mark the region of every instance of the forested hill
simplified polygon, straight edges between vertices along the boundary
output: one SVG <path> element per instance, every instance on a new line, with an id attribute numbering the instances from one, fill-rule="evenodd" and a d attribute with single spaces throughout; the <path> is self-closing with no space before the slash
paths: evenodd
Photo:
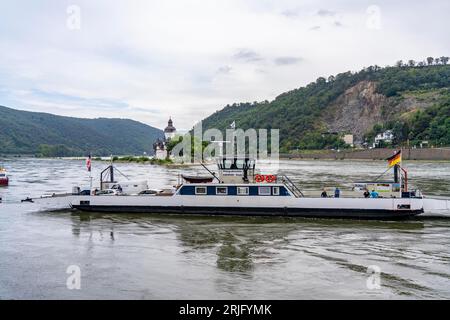
<path id="1" fill-rule="evenodd" d="M 158 129 L 133 120 L 100 118 L 96 119 L 86 119 L 58 116 L 50 114 L 22 111 L 0 106 L 0 154 L 34 154 L 46 156 L 83 156 L 90 153 L 94 155 L 127 154 L 140 154 L 144 152 L 151 153 L 154 140 L 163 136 L 163 132 Z"/>
<path id="2" fill-rule="evenodd" d="M 356 143 L 371 142 L 375 133 L 392 128 L 396 137 L 394 144 L 417 144 L 424 140 L 435 146 L 450 145 L 450 67 L 447 63 L 449 58 L 443 57 L 438 59 L 428 58 L 426 62 L 417 63 L 410 61 L 406 64 L 400 61 L 395 67 L 384 67 L 372 66 L 355 73 L 347 72 L 326 78 L 322 77 L 304 87 L 281 94 L 275 100 L 255 103 L 242 103 L 230 105 L 206 118 L 203 122 L 204 129 L 213 128 L 224 130 L 235 120 L 237 128 L 280 128 L 281 149 L 285 152 L 294 149 L 316 149 L 342 147 L 343 143 L 339 136 L 346 133 L 354 135 Z"/>

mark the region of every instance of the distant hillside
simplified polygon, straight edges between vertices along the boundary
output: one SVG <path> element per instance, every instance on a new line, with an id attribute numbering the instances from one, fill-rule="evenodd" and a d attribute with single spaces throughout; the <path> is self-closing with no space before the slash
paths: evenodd
<path id="1" fill-rule="evenodd" d="M 395 145 L 402 145 L 408 142 L 412 145 L 426 139 L 433 145 L 450 145 L 450 66 L 446 65 L 448 58 L 437 59 L 437 64 L 422 62 L 417 66 L 411 60 L 408 65 L 398 62 L 396 67 L 381 68 L 377 66 L 372 66 L 355 73 L 347 72 L 325 78 L 320 78 L 304 87 L 281 94 L 275 100 L 256 103 L 242 103 L 230 105 L 203 120 L 204 129 L 213 128 L 224 130 L 235 120 L 237 128 L 280 128 L 281 150 L 285 152 L 294 149 L 317 149 L 343 147 L 344 143 L 339 136 L 322 133 L 336 132 L 340 134 L 353 133 L 356 144 L 371 140 L 376 133 L 391 128 L 396 136 Z"/>
<path id="2" fill-rule="evenodd" d="M 155 139 L 163 136 L 163 131 L 136 121 L 125 119 L 109 119 L 105 118 L 93 119 L 86 119 L 58 116 L 52 114 L 21 111 L 0 106 L 0 154 L 40 154 L 46 156 L 68 156 L 85 155 L 90 152 L 94 155 L 127 154 L 138 154 L 153 152 L 152 145 Z"/>

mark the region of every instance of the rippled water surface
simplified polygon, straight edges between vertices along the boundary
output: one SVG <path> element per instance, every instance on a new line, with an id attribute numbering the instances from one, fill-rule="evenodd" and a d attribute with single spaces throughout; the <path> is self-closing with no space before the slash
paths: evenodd
<path id="1" fill-rule="evenodd" d="M 450 298 L 450 219 L 443 217 L 426 217 L 400 222 L 270 218 L 210 217 L 206 216 L 188 217 L 173 215 L 132 215 L 82 214 L 71 212 L 39 212 L 30 204 L 20 204 L 20 199 L 41 194 L 71 190 L 72 185 L 89 183 L 83 160 L 10 159 L 3 162 L 12 177 L 10 187 L 0 189 L 3 202 L 0 206 L 0 299 L 97 298 L 128 299 L 260 298 L 283 299 L 355 298 L 359 299 Z M 311 161 L 282 161 L 280 169 L 305 189 L 339 185 L 345 188 L 350 187 L 352 181 L 374 178 L 387 167 L 383 162 Z M 450 196 L 450 164 L 443 162 L 411 162 L 405 164 L 409 169 L 412 183 L 429 195 Z M 179 172 L 200 172 L 201 168 L 169 168 L 146 165 L 117 164 L 119 170 L 135 180 L 147 179 L 151 188 L 176 184 Z M 67 268 L 72 265 L 79 266 L 81 271 L 81 290 L 67 290 Z M 380 290 L 367 285 L 368 280 L 374 279 L 368 271 L 369 266 L 371 270 L 380 270 Z M 98 176 L 105 163 L 94 162 L 94 177 Z"/>

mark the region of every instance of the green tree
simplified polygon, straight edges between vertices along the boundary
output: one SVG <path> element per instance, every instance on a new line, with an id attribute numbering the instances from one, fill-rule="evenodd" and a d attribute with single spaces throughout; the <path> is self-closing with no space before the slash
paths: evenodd
<path id="1" fill-rule="evenodd" d="M 446 65 L 448 62 L 450 58 L 445 56 L 441 56 L 443 57 L 440 57 L 440 60 L 443 65 Z"/>
<path id="2" fill-rule="evenodd" d="M 40 144 L 38 150 L 38 156 L 45 157 L 68 157 L 73 156 L 77 154 L 77 152 L 63 145 L 54 145 Z"/>

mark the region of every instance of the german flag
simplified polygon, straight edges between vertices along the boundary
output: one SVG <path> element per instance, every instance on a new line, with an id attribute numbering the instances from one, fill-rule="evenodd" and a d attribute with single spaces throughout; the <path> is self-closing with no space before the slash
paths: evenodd
<path id="1" fill-rule="evenodd" d="M 392 156 L 386 159 L 388 162 L 389 167 L 391 167 L 400 162 L 401 162 L 402 158 L 401 157 L 401 150 L 399 150 Z"/>

